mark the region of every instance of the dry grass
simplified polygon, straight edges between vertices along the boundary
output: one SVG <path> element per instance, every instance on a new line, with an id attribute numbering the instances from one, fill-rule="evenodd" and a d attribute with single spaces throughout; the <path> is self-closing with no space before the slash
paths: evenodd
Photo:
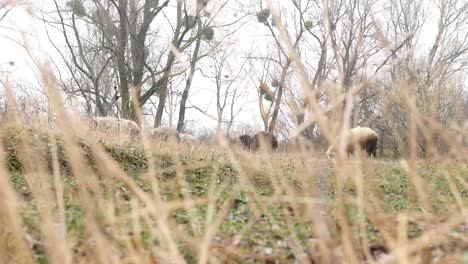
<path id="1" fill-rule="evenodd" d="M 206 262 L 304 262 L 328 263 L 368 261 L 422 263 L 461 260 L 468 249 L 466 218 L 468 170 L 467 161 L 450 159 L 428 163 L 423 160 L 403 161 L 370 160 L 357 158 L 349 162 L 339 160 L 334 164 L 322 158 L 313 158 L 307 152 L 252 153 L 237 149 L 204 145 L 187 146 L 174 142 L 128 141 L 123 138 L 108 136 L 105 142 L 93 137 L 75 137 L 72 129 L 44 132 L 21 128 L 21 123 L 3 125 L 1 132 L 3 145 L 1 185 L 2 262 L 103 263 L 153 262 L 157 263 Z M 375 258 L 379 251 L 389 253 Z"/>
<path id="2" fill-rule="evenodd" d="M 251 153 L 239 148 L 230 148 L 225 140 L 220 139 L 212 144 L 185 145 L 174 142 L 157 141 L 144 132 L 137 138 L 111 132 L 86 130 L 84 125 L 72 126 L 58 97 L 53 75 L 44 67 L 44 79 L 52 106 L 57 115 L 57 129 L 52 131 L 25 128 L 16 114 L 14 98 L 7 92 L 10 112 L 1 128 L 2 147 L 1 190 L 1 262 L 76 263 L 165 263 L 272 262 L 331 263 L 348 262 L 417 263 L 463 261 L 468 251 L 467 228 L 468 165 L 465 146 L 449 141 L 451 156 L 435 155 L 431 161 L 418 159 L 414 153 L 399 161 L 372 159 L 357 155 L 353 160 L 346 160 L 344 153 L 338 153 L 336 163 L 324 159 L 325 154 L 295 151 Z M 451 133 L 433 124 L 440 134 Z M 423 118 L 416 113 L 413 118 Z"/>
<path id="3" fill-rule="evenodd" d="M 230 147 L 221 139 L 211 145 L 186 145 L 152 140 L 145 131 L 137 139 L 112 131 L 91 131 L 80 123 L 71 123 L 58 94 L 57 82 L 49 68 L 37 62 L 42 83 L 57 121 L 54 131 L 29 129 L 23 125 L 10 89 L 6 87 L 8 113 L 0 128 L 1 143 L 0 164 L 0 263 L 245 263 L 460 263 L 468 260 L 468 178 L 467 147 L 454 136 L 454 130 L 443 126 L 418 110 L 412 97 L 403 92 L 399 102 L 407 107 L 409 124 L 407 145 L 410 151 L 400 160 L 375 160 L 360 156 L 348 161 L 343 153 L 338 153 L 335 163 L 326 160 L 324 154 L 295 151 L 272 153 L 263 152 L 253 153 Z M 294 48 L 276 14 L 272 13 L 284 44 L 288 50 L 314 119 L 304 123 L 297 132 L 315 121 L 329 143 L 345 130 L 351 115 L 351 104 L 343 109 L 330 108 L 345 122 L 332 122 L 319 105 Z M 423 127 L 424 136 L 429 138 L 436 132 L 447 145 L 448 151 L 438 153 L 436 148 L 431 160 L 418 158 L 416 145 L 417 127 Z M 332 105 L 342 105 L 341 98 L 350 102 L 354 93 L 335 98 Z M 465 129 L 456 133 L 468 136 Z"/>

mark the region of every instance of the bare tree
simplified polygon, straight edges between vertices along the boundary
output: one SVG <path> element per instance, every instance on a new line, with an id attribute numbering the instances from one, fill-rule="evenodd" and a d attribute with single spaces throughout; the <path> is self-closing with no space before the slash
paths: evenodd
<path id="1" fill-rule="evenodd" d="M 337 76 L 338 94 L 347 95 L 355 84 L 364 84 L 362 81 L 372 77 L 366 74 L 366 70 L 367 66 L 381 49 L 376 36 L 372 20 L 374 3 L 371 1 L 344 1 L 331 1 L 325 8 L 327 20 L 326 28 L 333 54 L 336 70 L 333 74 Z M 357 107 L 361 102 L 357 102 L 363 99 L 368 100 L 373 98 L 369 96 L 360 97 L 358 93 L 368 87 L 365 85 L 356 91 L 354 91 L 355 95 L 343 100 L 343 104 L 334 111 L 336 120 L 343 122 L 346 117 L 342 116 L 343 111 L 348 105 L 354 109 L 351 116 L 350 121 L 346 126 L 353 126 L 357 125 L 359 118 L 356 113 L 358 112 Z"/>
<path id="2" fill-rule="evenodd" d="M 282 18 L 289 20 L 289 17 L 283 18 L 277 17 L 273 17 L 270 23 L 267 19 L 263 22 L 269 30 L 276 44 L 278 51 L 278 61 L 280 69 L 279 77 L 277 75 L 273 81 L 274 86 L 277 86 L 274 107 L 268 129 L 270 133 L 274 132 L 279 114 L 286 82 L 287 78 L 292 62 L 292 60 L 284 47 L 281 43 L 281 39 L 274 29 L 276 23 L 281 23 Z M 310 27 L 310 25 L 305 23 L 304 15 L 312 1 L 304 1 L 306 2 L 292 0 L 291 3 L 293 7 L 291 19 L 295 23 L 294 26 L 295 33 L 293 39 L 293 48 L 298 49 L 299 44 L 305 33 Z M 266 9 L 257 14 L 257 18 L 259 18 L 259 14 L 263 13 L 266 14 Z M 262 19 L 259 19 L 260 23 Z"/>
<path id="3" fill-rule="evenodd" d="M 390 33 L 383 37 L 381 42 L 386 43 L 391 76 L 391 82 L 387 82 L 388 90 L 382 102 L 381 111 L 387 111 L 391 114 L 391 118 L 381 120 L 380 124 L 386 128 L 391 128 L 401 136 L 399 140 L 390 135 L 386 140 L 394 146 L 399 145 L 397 141 L 407 141 L 408 121 L 405 117 L 408 113 L 407 102 L 401 98 L 401 80 L 407 80 L 409 88 L 409 94 L 414 100 L 418 110 L 427 115 L 435 118 L 440 123 L 445 125 L 453 121 L 460 122 L 460 112 L 463 111 L 464 86 L 462 77 L 468 66 L 468 36 L 466 24 L 468 19 L 467 11 L 468 4 L 460 1 L 440 1 L 433 5 L 429 5 L 423 1 L 413 1 L 397 0 L 389 2 L 387 10 L 389 19 L 386 30 Z M 426 54 L 416 51 L 423 41 L 419 37 L 428 18 L 428 9 L 437 10 L 438 14 L 437 33 Z M 420 151 L 424 154 L 431 154 L 434 150 L 434 144 L 439 142 L 438 135 L 423 135 L 425 124 L 418 124 L 421 129 L 416 141 Z M 394 151 L 397 155 L 406 149 Z M 395 43 L 392 48 L 389 43 Z"/>
<path id="4" fill-rule="evenodd" d="M 189 93 L 192 83 L 193 78 L 195 73 L 195 69 L 199 54 L 202 40 L 204 35 L 203 34 L 203 29 L 204 27 L 201 20 L 200 15 L 202 8 L 203 1 L 197 1 L 196 10 L 197 15 L 193 18 L 197 24 L 197 32 L 195 46 L 193 50 L 192 58 L 191 59 L 189 72 L 186 80 L 185 87 L 182 94 L 180 102 L 178 120 L 177 125 L 177 129 L 179 132 L 183 131 L 185 119 L 186 104 L 188 99 Z M 206 30 L 205 37 L 208 32 L 214 31 L 210 28 L 211 31 Z M 208 39 L 212 38 L 212 36 L 208 36 Z"/>
<path id="5" fill-rule="evenodd" d="M 68 51 L 68 55 L 55 44 L 51 38 L 48 30 L 48 36 L 52 44 L 61 55 L 66 66 L 69 70 L 72 82 L 70 86 L 63 86 L 69 94 L 80 94 L 85 99 L 87 107 L 87 111 L 91 112 L 91 102 L 96 106 L 95 115 L 107 115 L 105 104 L 108 102 L 108 98 L 102 97 L 102 92 L 101 78 L 111 59 L 110 55 L 98 47 L 99 43 L 90 43 L 86 41 L 83 44 L 83 39 L 92 39 L 98 36 L 96 31 L 91 30 L 84 32 L 80 32 L 78 24 L 81 19 L 82 13 L 74 14 L 77 12 L 72 12 L 69 21 L 66 21 L 64 16 L 56 1 L 54 1 L 59 20 L 53 24 L 60 26 Z M 76 5 L 69 4 L 70 9 L 77 8 Z M 65 57 L 69 55 L 71 59 Z M 82 38 L 86 35 L 86 38 Z"/>
<path id="6" fill-rule="evenodd" d="M 249 81 L 242 77 L 246 76 L 245 67 L 247 63 L 247 59 L 244 60 L 238 69 L 233 69 L 229 63 L 235 54 L 235 46 L 231 46 L 231 49 L 221 49 L 209 56 L 209 59 L 213 68 L 212 75 L 203 74 L 208 78 L 212 80 L 215 84 L 216 92 L 216 112 L 217 130 L 218 132 L 222 130 L 223 125 L 226 125 L 225 129 L 229 132 L 237 115 L 242 111 L 244 104 L 239 105 L 238 102 L 242 95 L 244 94 L 242 90 Z"/>
<path id="7" fill-rule="evenodd" d="M 163 22 L 163 17 L 158 15 L 168 6 L 169 1 L 129 0 L 123 0 L 99 1 L 95 0 L 85 1 L 77 1 L 73 0 L 64 5 L 59 5 L 56 1 L 56 9 L 59 15 L 61 27 L 71 56 L 71 64 L 94 83 L 93 92 L 99 112 L 104 112 L 100 102 L 100 94 L 99 79 L 104 72 L 112 70 L 111 66 L 115 66 L 117 79 L 115 82 L 118 89 L 122 115 L 127 118 L 134 118 L 130 100 L 132 94 L 138 98 L 140 105 L 144 105 L 155 94 L 159 96 L 158 108 L 156 114 L 156 125 L 160 124 L 167 94 L 167 85 L 170 78 L 179 73 L 173 73 L 172 69 L 176 62 L 176 53 L 181 52 L 191 45 L 195 40 L 185 41 L 189 36 L 188 32 L 195 26 L 196 16 L 191 15 L 185 2 L 178 1 L 176 8 L 177 18 L 172 37 L 172 44 L 158 54 L 158 49 L 151 49 L 149 43 L 156 45 L 155 34 L 160 29 L 152 24 L 156 20 Z M 101 56 L 108 53 L 105 63 L 95 70 L 90 60 Z M 87 29 L 95 34 L 86 38 L 81 29 Z M 72 10 L 71 14 L 68 19 L 63 13 L 68 10 Z M 166 62 L 162 65 L 160 61 L 166 57 Z M 69 37 L 69 28 L 74 41 Z M 134 88 L 134 94 L 130 90 Z M 169 25 L 173 22 L 168 20 Z"/>
<path id="8" fill-rule="evenodd" d="M 179 109 L 179 118 L 177 128 L 180 132 L 184 129 L 186 106 L 188 99 L 190 90 L 192 85 L 192 81 L 195 73 L 198 61 L 207 56 L 216 52 L 220 49 L 228 49 L 232 48 L 231 45 L 230 37 L 238 31 L 243 24 L 245 16 L 235 17 L 228 19 L 228 21 L 222 24 L 217 24 L 216 29 L 225 34 L 221 34 L 213 41 L 214 29 L 211 25 L 213 23 L 212 19 L 202 19 L 204 16 L 209 17 L 209 12 L 202 12 L 202 4 L 207 2 L 202 1 L 198 1 L 196 13 L 201 13 L 205 15 L 196 17 L 197 21 L 197 30 L 196 41 L 191 54 L 189 71 L 186 77 L 185 87 L 182 94 Z M 227 9 L 233 6 L 227 6 L 230 2 L 229 0 L 225 0 L 216 4 L 216 9 L 218 13 Z"/>
<path id="9" fill-rule="evenodd" d="M 401 94 L 406 86 L 409 96 L 419 111 L 445 125 L 461 120 L 465 86 L 464 76 L 468 69 L 468 4 L 461 0 L 439 0 L 435 2 L 400 0 L 392 0 L 378 5 L 371 1 L 335 0 L 326 1 L 310 0 L 279 1 L 266 8 L 260 3 L 245 4 L 229 0 L 207 2 L 130 0 L 72 0 L 65 4 L 54 0 L 56 13 L 47 18 L 48 26 L 60 30 L 66 43 L 66 50 L 56 46 L 63 58 L 68 74 L 63 74 L 62 85 L 67 96 L 83 103 L 84 109 L 97 115 L 118 114 L 128 118 L 135 118 L 130 102 L 134 95 L 140 104 L 147 119 L 152 118 L 153 126 L 160 126 L 165 117 L 181 131 L 185 129 L 188 109 L 196 109 L 217 123 L 217 129 L 230 128 L 243 108 L 241 101 L 248 102 L 242 85 L 255 83 L 259 108 L 264 130 L 290 136 L 289 130 L 299 127 L 304 136 L 319 144 L 324 143 L 324 130 L 315 119 L 317 112 L 323 111 L 335 130 L 351 126 L 372 124 L 381 133 L 385 148 L 401 154 L 409 127 L 406 117 L 410 110 Z M 212 110 L 201 102 L 190 100 L 195 79 L 201 82 L 213 79 L 216 97 L 216 109 Z M 250 37 L 255 39 L 250 52 L 240 53 L 246 44 L 232 44 L 228 36 L 247 24 L 264 34 Z M 438 135 L 424 135 L 423 122 L 419 125 L 418 144 L 421 152 L 427 152 L 431 142 L 440 142 Z M 437 23 L 436 33 L 433 39 L 421 38 L 422 34 L 435 26 L 428 21 Z M 232 7 L 239 7 L 241 18 L 231 16 Z M 226 66 L 235 64 L 249 71 L 234 70 Z M 214 72 L 209 72 L 205 66 L 215 65 Z M 236 38 L 243 38 L 242 34 L 236 34 Z M 260 45 L 259 37 L 265 41 Z M 247 64 L 241 59 L 246 56 Z"/>
<path id="10" fill-rule="evenodd" d="M 165 111 L 168 117 L 168 125 L 172 127 L 174 125 L 174 121 L 177 113 L 178 106 L 180 102 L 181 95 L 181 91 L 176 88 L 183 82 L 179 82 L 181 78 L 174 78 L 169 82 L 168 87 L 167 107 L 165 107 Z"/>

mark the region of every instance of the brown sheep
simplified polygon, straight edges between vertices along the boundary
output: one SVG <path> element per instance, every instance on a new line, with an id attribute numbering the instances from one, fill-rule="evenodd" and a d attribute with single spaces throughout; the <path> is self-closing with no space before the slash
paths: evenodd
<path id="1" fill-rule="evenodd" d="M 239 144 L 250 150 L 255 150 L 257 145 L 254 138 L 248 135 L 242 135 L 237 138 L 238 145 Z"/>
<path id="2" fill-rule="evenodd" d="M 256 134 L 255 133 L 254 139 L 255 145 L 255 149 L 262 149 L 264 148 L 268 150 L 276 150 L 278 147 L 278 142 L 276 136 L 271 133 L 261 131 Z"/>
<path id="3" fill-rule="evenodd" d="M 366 152 L 369 156 L 376 157 L 376 153 L 378 140 L 378 136 L 376 132 L 370 128 L 366 127 L 362 127 L 358 126 L 346 132 L 343 136 L 341 140 L 337 140 L 337 142 L 333 144 L 328 148 L 327 153 L 328 158 L 334 157 L 337 147 L 338 142 L 344 139 L 344 145 L 346 146 L 346 150 L 348 157 L 353 154 L 354 154 L 355 150 L 355 146 L 357 146 Z"/>

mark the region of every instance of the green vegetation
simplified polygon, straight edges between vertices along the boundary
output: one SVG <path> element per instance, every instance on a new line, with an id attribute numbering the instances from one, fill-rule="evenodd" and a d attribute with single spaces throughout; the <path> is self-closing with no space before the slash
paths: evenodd
<path id="1" fill-rule="evenodd" d="M 206 217 L 214 217 L 210 225 L 215 228 L 211 241 L 211 250 L 219 255 L 244 263 L 275 259 L 282 263 L 301 258 L 316 258 L 314 251 L 318 245 L 314 222 L 315 215 L 309 215 L 309 204 L 298 201 L 319 198 L 329 217 L 328 227 L 334 241 L 341 241 L 341 227 L 337 219 L 338 205 L 335 174 L 332 163 L 322 160 L 309 160 L 310 171 L 306 174 L 299 160 L 288 159 L 281 153 L 270 156 L 240 153 L 259 160 L 256 166 L 233 164 L 225 152 L 214 153 L 201 146 L 199 151 L 158 152 L 147 154 L 141 144 L 130 145 L 105 144 L 105 151 L 156 204 L 159 198 L 162 204 L 181 202 L 180 206 L 169 209 L 168 222 L 178 240 L 178 248 L 188 263 L 197 263 L 198 245 L 195 241 L 200 241 L 207 232 Z M 96 175 L 103 194 L 88 192 L 96 200 L 94 221 L 100 224 L 106 239 L 129 254 L 127 243 L 133 243 L 140 253 L 150 254 L 153 247 L 162 243 L 162 238 L 154 233 L 155 218 L 150 217 L 135 221 L 127 217 L 134 212 L 137 199 L 123 182 L 102 173 L 97 167 L 91 147 L 81 140 L 76 140 Z M 410 212 L 422 212 L 416 190 L 408 175 L 397 161 L 371 161 L 367 166 L 363 178 L 365 198 L 372 209 L 391 218 L 397 213 Z M 76 257 L 86 259 L 89 247 L 87 237 L 89 221 L 85 216 L 77 176 L 72 174 L 63 141 L 58 135 L 58 156 L 64 188 L 63 198 L 67 241 Z M 16 136 L 7 136 L 7 151 L 6 160 L 11 184 L 22 202 L 19 211 L 27 233 L 34 238 L 33 249 L 38 263 L 47 263 L 48 259 L 41 234 L 41 218 L 37 208 L 37 201 L 25 175 L 18 153 L 18 143 L 23 141 Z M 434 212 L 430 221 L 443 221 L 445 215 L 456 210 L 457 203 L 446 177 L 448 175 L 457 175 L 468 182 L 468 164 L 455 161 L 439 165 L 418 163 L 417 174 L 430 190 L 430 204 Z M 351 178 L 347 178 L 343 187 L 344 195 L 351 198 L 345 203 L 346 215 L 353 231 L 352 240 L 359 241 L 364 236 L 369 238 L 371 244 L 382 245 L 386 243 L 378 222 L 375 217 L 365 218 L 366 232 L 359 229 L 359 206 L 351 200 L 357 197 L 357 186 Z M 50 136 L 27 136 L 34 150 L 42 151 L 49 161 L 48 168 L 52 176 Z M 427 223 L 409 222 L 408 235 L 412 240 L 421 235 Z M 468 192 L 460 182 L 453 180 L 465 207 L 468 203 Z M 463 250 L 463 244 L 453 246 L 445 251 L 451 252 Z M 183 202 L 199 201 L 198 204 L 183 206 Z M 363 257 L 362 245 L 358 245 L 358 256 Z M 268 159 L 279 161 L 272 165 Z M 130 227 L 138 222 L 139 227 Z M 150 174 L 151 166 L 155 170 Z"/>

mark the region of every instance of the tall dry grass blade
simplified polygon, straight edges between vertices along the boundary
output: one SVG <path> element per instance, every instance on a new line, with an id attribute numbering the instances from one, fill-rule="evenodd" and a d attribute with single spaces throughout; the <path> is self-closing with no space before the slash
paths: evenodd
<path id="1" fill-rule="evenodd" d="M 269 10 L 271 10 L 273 19 L 280 33 L 280 38 L 286 46 L 288 50 L 290 58 L 295 64 L 293 68 L 303 90 L 310 107 L 310 113 L 315 117 L 314 121 L 316 121 L 323 134 L 330 142 L 333 140 L 332 133 L 330 133 L 330 122 L 328 122 L 314 92 L 314 90 L 310 84 L 297 52 L 296 47 L 292 42 L 286 30 L 282 24 L 278 12 L 271 1 L 267 1 Z M 338 172 L 338 175 L 336 181 L 336 186 L 338 209 L 338 214 L 337 219 L 340 226 L 345 255 L 347 260 L 352 263 L 357 263 L 357 260 L 354 249 L 350 229 L 344 211 L 344 197 L 342 191 L 341 179 Z M 326 0 L 324 3 L 324 21 L 328 21 L 328 15 L 327 11 L 328 3 Z M 301 133 L 298 130 L 296 134 Z"/>
<path id="2" fill-rule="evenodd" d="M 304 220 L 310 220 L 312 224 L 314 232 L 317 236 L 318 252 L 315 253 L 316 249 L 310 247 L 308 248 L 309 252 L 315 259 L 315 255 L 317 255 L 317 261 L 324 263 L 333 263 L 339 261 L 338 258 L 334 252 L 337 244 L 339 244 L 335 240 L 333 234 L 336 233 L 335 224 L 328 211 L 326 202 L 327 200 L 326 193 L 320 188 L 319 184 L 327 180 L 324 169 L 325 164 L 320 164 L 317 168 L 313 162 L 308 162 L 309 160 L 307 156 L 302 157 L 297 159 L 300 160 L 305 164 L 304 169 L 296 168 L 298 174 L 302 176 L 302 185 L 304 194 L 306 200 L 303 201 L 306 207 L 301 210 L 304 215 Z M 314 177 L 316 180 L 312 183 L 308 183 L 306 177 Z M 297 202 L 301 202 L 303 199 L 295 198 Z M 300 155 L 307 155 L 304 153 Z"/>
<path id="3" fill-rule="evenodd" d="M 447 234 L 455 227 L 466 221 L 465 215 L 461 214 L 454 214 L 445 222 L 439 224 L 430 230 L 427 231 L 419 237 L 412 240 L 407 243 L 401 244 L 396 244 L 391 253 L 383 257 L 380 262 L 383 263 L 394 263 L 398 258 L 398 253 L 405 251 L 409 255 L 419 251 L 429 246 L 433 241 L 437 241 L 440 243 L 447 241 Z"/>
<path id="4" fill-rule="evenodd" d="M 6 167 L 5 166 L 6 161 L 7 161 L 5 153 L 3 150 L 6 149 L 2 139 L 0 143 L 0 163 L 0 221 L 2 224 L 2 234 L 3 246 L 8 248 L 2 248 L 4 255 L 1 257 L 9 262 L 22 263 L 35 263 L 34 256 L 26 240 L 26 234 L 22 225 L 21 217 L 18 213 L 18 209 L 20 206 L 17 196 L 9 181 L 10 176 Z"/>
<path id="5" fill-rule="evenodd" d="M 407 172 L 417 192 L 419 200 L 424 210 L 429 213 L 433 212 L 429 199 L 428 195 L 429 191 L 426 185 L 416 171 L 416 162 L 418 158 L 417 151 L 417 117 L 415 109 L 411 109 L 408 114 L 408 138 L 409 150 L 407 158 L 402 162 L 402 166 Z M 407 93 L 410 91 L 410 83 L 402 83 L 402 88 L 407 88 L 404 90 L 400 90 L 404 97 L 405 101 L 407 105 L 413 105 L 413 100 L 410 94 Z"/>
<path id="6" fill-rule="evenodd" d="M 86 244 L 89 251 L 94 258 L 94 262 L 105 263 L 113 262 L 117 259 L 110 249 L 111 244 L 105 237 L 97 219 L 98 212 L 97 208 L 103 209 L 102 200 L 102 194 L 96 177 L 81 154 L 81 150 L 75 141 L 75 134 L 70 125 L 58 92 L 57 83 L 54 76 L 49 67 L 31 58 L 36 62 L 36 66 L 41 74 L 41 80 L 50 102 L 51 107 L 57 115 L 57 123 L 63 135 L 65 149 L 70 162 L 71 171 L 78 184 L 79 190 L 79 196 L 85 215 L 84 219 L 87 224 L 85 226 L 89 239 Z M 92 190 L 93 194 L 96 195 L 97 199 L 91 197 L 89 190 Z M 98 207 L 95 206 L 97 202 Z"/>
<path id="7" fill-rule="evenodd" d="M 296 202 L 299 192 L 294 189 L 299 187 L 291 186 L 289 179 L 282 174 L 283 170 L 281 167 L 282 162 L 277 155 L 264 152 L 261 156 L 263 163 L 272 164 L 264 171 L 269 175 L 273 185 L 275 187 L 275 191 L 271 197 L 272 200 L 276 200 L 280 196 L 285 196 L 289 198 L 292 203 L 288 204 L 300 217 L 301 214 L 301 210 L 297 205 L 300 204 Z M 309 262 L 310 260 L 308 255 L 307 258 L 303 252 L 307 252 L 305 248 L 300 241 L 295 231 L 294 227 L 298 222 L 303 224 L 300 218 L 286 217 L 285 221 L 292 240 L 292 249 L 296 257 L 300 263 Z M 314 211 L 310 212 L 318 218 L 322 218 L 322 215 L 320 211 Z M 285 214 L 287 214 L 288 209 L 284 209 Z"/>
<path id="8" fill-rule="evenodd" d="M 462 195 L 458 189 L 455 183 L 451 178 L 449 172 L 445 171 L 442 172 L 442 173 L 444 177 L 448 184 L 451 193 L 455 199 L 457 205 L 462 214 L 464 215 L 466 220 L 465 224 L 468 225 L 468 211 L 466 207 L 467 201 L 467 200 L 462 198 Z"/>
<path id="9" fill-rule="evenodd" d="M 17 148 L 19 159 L 22 165 L 23 174 L 29 178 L 31 183 L 34 188 L 31 188 L 35 204 L 37 208 L 40 218 L 40 229 L 43 236 L 45 249 L 49 257 L 50 263 L 68 263 L 71 259 L 71 255 L 63 236 L 60 236 L 60 232 L 56 232 L 57 218 L 55 210 L 56 206 L 54 202 L 52 182 L 47 168 L 46 167 L 47 161 L 43 154 L 44 150 L 37 150 L 32 147 L 27 135 L 23 132 L 18 134 L 18 143 Z M 22 125 L 18 125 L 20 129 Z"/>
<path id="10" fill-rule="evenodd" d="M 159 233 L 158 237 L 163 236 L 163 241 L 167 242 L 167 249 L 171 252 L 169 255 L 156 252 L 155 254 L 168 259 L 177 263 L 183 262 L 183 258 L 176 244 L 175 240 L 172 236 L 169 226 L 168 219 L 169 208 L 166 207 L 162 197 L 160 187 L 158 181 L 153 179 L 152 176 L 156 175 L 155 162 L 155 150 L 150 148 L 154 145 L 148 133 L 143 130 L 143 115 L 140 108 L 138 99 L 137 91 L 141 87 L 132 87 L 132 95 L 133 93 L 131 104 L 137 120 L 142 129 L 140 134 L 145 151 L 148 155 L 148 172 L 144 174 L 144 179 L 151 183 L 154 196 L 153 202 L 149 197 L 145 197 L 143 201 L 149 210 L 151 215 L 155 218 L 158 227 L 158 231 L 152 230 L 153 234 Z M 166 248 L 164 244 L 161 248 Z M 95 150 L 99 151 L 97 148 Z"/>
<path id="11" fill-rule="evenodd" d="M 152 183 L 152 187 L 155 198 L 153 202 L 148 201 L 146 196 L 144 197 L 146 202 L 145 204 L 152 212 L 152 214 L 155 219 L 161 235 L 165 245 L 167 242 L 167 247 L 171 254 L 169 258 L 176 263 L 183 263 L 184 261 L 181 253 L 178 248 L 175 238 L 172 236 L 168 221 L 169 213 L 169 208 L 166 207 L 161 196 L 158 181 L 153 180 L 148 176 L 155 175 L 155 170 L 154 166 L 155 162 L 154 157 L 155 152 L 148 148 L 152 145 L 150 141 L 149 135 L 142 130 L 140 134 L 143 141 L 143 145 L 145 146 L 145 152 L 149 154 L 148 165 L 148 172 L 145 177 Z M 139 87 L 134 87 L 133 91 L 134 95 L 132 99 L 132 105 L 133 107 L 141 128 L 143 117 L 136 92 Z M 162 248 L 166 248 L 164 244 Z"/>
<path id="12" fill-rule="evenodd" d="M 362 168 L 364 165 L 364 161 L 360 158 L 364 155 L 358 155 L 355 168 L 355 172 L 353 176 L 353 179 L 356 187 L 357 197 L 358 216 L 359 232 L 361 234 L 361 238 L 362 250 L 366 258 L 367 259 L 371 260 L 372 258 L 371 252 L 369 251 L 370 247 L 368 236 L 367 226 L 366 207 L 367 201 L 366 201 L 364 181 L 365 176 Z"/>
<path id="13" fill-rule="evenodd" d="M 52 132 L 49 135 L 50 148 L 52 163 L 52 170 L 54 178 L 54 186 L 57 206 L 56 211 L 58 223 L 58 235 L 59 243 L 61 243 L 63 248 L 61 250 L 64 255 L 64 258 L 62 263 L 66 264 L 71 263 L 72 259 L 72 254 L 67 244 L 67 226 L 65 214 L 64 195 L 63 177 L 61 177 L 58 154 L 56 138 Z"/>
<path id="14" fill-rule="evenodd" d="M 51 182 L 48 176 L 48 170 L 45 166 L 47 163 L 43 153 L 46 150 L 37 150 L 32 148 L 30 138 L 35 138 L 34 135 L 28 135 L 28 130 L 24 128 L 21 122 L 21 118 L 18 114 L 16 101 L 12 95 L 9 85 L 6 89 L 9 100 L 10 111 L 9 118 L 13 121 L 16 128 L 19 131 L 18 136 L 17 149 L 19 160 L 22 166 L 22 171 L 25 178 L 28 179 L 28 183 L 33 195 L 34 201 L 40 217 L 40 229 L 45 239 L 45 248 L 51 262 L 54 263 L 69 263 L 70 257 L 70 253 L 67 247 L 66 241 L 61 238 L 58 233 L 54 232 L 56 223 L 56 219 L 55 207 Z"/>
<path id="15" fill-rule="evenodd" d="M 213 181 L 209 190 L 208 201 L 207 213 L 205 217 L 205 234 L 204 234 L 198 249 L 198 263 L 203 264 L 212 262 L 210 257 L 211 253 L 211 244 L 214 237 L 222 222 L 229 212 L 232 207 L 232 199 L 228 199 L 222 204 L 218 210 L 218 214 L 216 216 L 216 203 L 220 197 L 220 192 L 216 191 L 214 181 Z"/>
<path id="16" fill-rule="evenodd" d="M 55 200 L 53 196 L 53 190 L 50 175 L 42 165 L 47 164 L 46 159 L 39 153 L 28 146 L 30 143 L 24 138 L 20 138 L 18 149 L 18 152 L 23 169 L 23 173 L 29 177 L 34 188 L 31 189 L 40 218 L 40 226 L 41 232 L 44 237 L 44 244 L 51 263 L 66 263 L 66 259 L 70 260 L 69 250 L 66 248 L 67 244 L 60 236 L 60 233 L 56 231 L 57 222 L 55 218 L 54 208 L 56 208 Z"/>
<path id="17" fill-rule="evenodd" d="M 111 176 L 118 180 L 122 181 L 132 193 L 134 193 L 139 200 L 144 203 L 146 207 L 150 210 L 151 216 L 155 219 L 158 231 L 162 237 L 161 239 L 166 242 L 162 246 L 171 253 L 168 258 L 179 264 L 184 261 L 178 249 L 176 242 L 172 236 L 168 223 L 168 209 L 161 199 L 153 200 L 137 186 L 129 176 L 119 168 L 117 164 L 109 158 L 102 148 L 94 143 L 91 147 L 96 156 L 96 164 L 99 170 L 103 172 L 103 174 Z"/>
<path id="18" fill-rule="evenodd" d="M 408 243 L 408 238 L 407 234 L 408 230 L 408 220 L 407 216 L 403 213 L 398 215 L 397 220 L 398 224 L 397 229 L 397 244 L 399 245 Z M 399 263 L 406 264 L 407 264 L 411 263 L 409 255 L 405 248 L 399 248 L 394 250 L 397 257 Z"/>

